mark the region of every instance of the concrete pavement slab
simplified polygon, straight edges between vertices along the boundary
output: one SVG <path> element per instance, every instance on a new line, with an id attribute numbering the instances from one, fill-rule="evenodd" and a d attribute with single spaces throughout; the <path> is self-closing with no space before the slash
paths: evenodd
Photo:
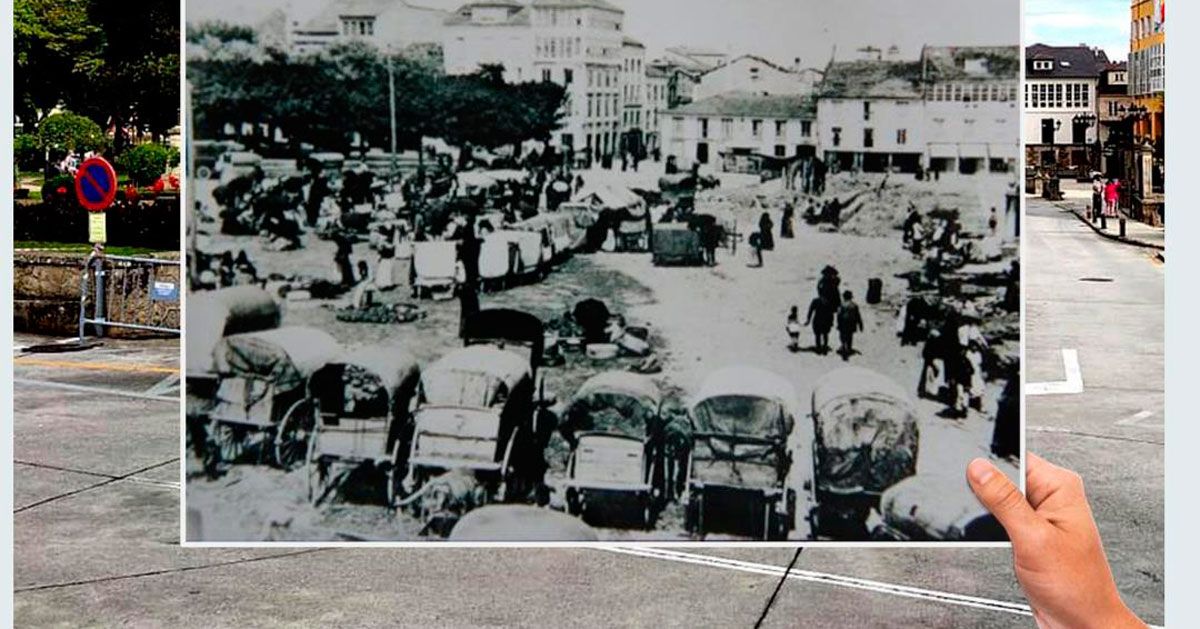
<path id="1" fill-rule="evenodd" d="M 104 481 L 105 477 L 24 465 L 19 460 L 14 463 L 14 490 L 13 503 L 14 509 L 19 510 L 46 499 L 52 498 L 66 492 L 76 491 Z"/>

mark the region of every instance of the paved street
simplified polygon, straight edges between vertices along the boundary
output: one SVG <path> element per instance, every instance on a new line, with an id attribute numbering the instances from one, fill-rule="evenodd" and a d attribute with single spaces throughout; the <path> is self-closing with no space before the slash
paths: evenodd
<path id="1" fill-rule="evenodd" d="M 333 549 L 183 549 L 178 546 L 178 406 L 166 400 L 177 361 L 170 344 L 111 344 L 85 353 L 21 355 L 16 359 L 15 602 L 18 625 L 279 626 L 296 623 L 349 626 L 503 626 L 519 624 L 662 626 L 752 626 L 793 551 L 789 549 L 716 549 L 690 555 L 643 557 L 602 550 Z M 1083 474 L 1120 587 L 1132 608 L 1153 624 L 1163 617 L 1163 323 L 1163 268 L 1148 251 L 1103 240 L 1066 211 L 1032 200 L 1026 226 L 1027 382 L 1064 381 L 1063 349 L 1077 351 L 1083 393 L 1029 397 L 1027 411 L 1030 449 Z M 1022 603 L 1004 550 L 851 550 L 825 548 L 805 551 L 797 565 L 801 578 L 785 585 L 766 626 L 940 626 L 1029 627 L 1032 621 L 1011 603 Z M 744 563 L 699 564 L 703 556 L 737 559 Z"/>

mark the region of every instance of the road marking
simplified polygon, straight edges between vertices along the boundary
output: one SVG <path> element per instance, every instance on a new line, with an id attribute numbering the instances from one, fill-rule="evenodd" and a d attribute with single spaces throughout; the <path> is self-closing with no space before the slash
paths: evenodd
<path id="1" fill-rule="evenodd" d="M 180 403 L 179 397 L 159 396 L 99 387 L 95 387 L 48 381 L 14 378 L 12 383 L 30 386 L 38 386 L 61 389 L 85 393 L 95 393 L 127 397 L 139 399 L 175 403 Z"/>
<path id="2" fill-rule="evenodd" d="M 142 373 L 155 373 L 178 374 L 178 368 L 158 365 L 135 363 L 116 363 L 50 360 L 31 358 L 13 358 L 14 365 L 25 366 L 51 367 L 69 369 L 97 370 Z"/>
<path id="3" fill-rule="evenodd" d="M 1165 426 L 1161 421 L 1158 423 L 1146 423 L 1143 421 L 1155 416 L 1154 412 L 1147 410 L 1143 410 L 1116 422 L 1115 425 L 1122 426 L 1132 426 L 1157 430 L 1164 430 Z"/>
<path id="4" fill-rule="evenodd" d="M 1025 389 L 1026 395 L 1051 395 L 1078 394 L 1083 392 L 1083 382 L 1077 349 L 1062 349 L 1062 355 L 1066 379 L 1063 381 L 1027 383 Z"/>
<path id="5" fill-rule="evenodd" d="M 1032 616 L 1029 605 L 953 593 L 919 588 L 877 581 L 794 568 L 788 575 L 789 578 L 847 588 L 989 610 L 1027 616 Z M 783 566 L 742 561 L 710 556 L 652 548 L 628 547 L 608 547 L 601 550 L 657 559 L 773 576 L 782 576 L 786 570 Z"/>
<path id="6" fill-rule="evenodd" d="M 787 575 L 788 578 L 902 597 L 1024 616 L 1033 616 L 1030 607 L 1026 604 L 913 587 L 871 580 L 793 568 Z M 598 548 L 603 551 L 637 556 L 645 558 L 679 562 L 750 573 L 780 577 L 785 574 L 785 567 L 668 550 L 660 548 L 626 547 L 615 546 Z M 1153 629 L 1163 629 L 1154 625 L 1149 625 Z"/>
<path id="7" fill-rule="evenodd" d="M 144 395 L 152 395 L 156 396 L 168 394 L 172 391 L 177 391 L 179 387 L 179 375 L 176 373 L 166 377 L 145 391 Z"/>

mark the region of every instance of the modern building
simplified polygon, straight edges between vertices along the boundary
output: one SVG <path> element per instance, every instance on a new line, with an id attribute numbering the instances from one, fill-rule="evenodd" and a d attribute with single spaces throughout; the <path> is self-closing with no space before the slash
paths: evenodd
<path id="1" fill-rule="evenodd" d="M 483 65 L 503 65 L 505 82 L 516 83 L 535 80 L 534 63 L 534 35 L 531 26 L 531 9 L 514 0 L 482 0 L 463 5 L 445 20 L 442 41 L 444 67 L 446 74 L 467 74 L 475 72 Z"/>
<path id="2" fill-rule="evenodd" d="M 646 91 L 647 75 L 645 47 L 642 43 L 626 35 L 622 41 L 621 94 L 621 130 L 620 151 L 635 153 L 640 157 L 645 155 L 646 109 Z"/>
<path id="3" fill-rule="evenodd" d="M 830 63 L 816 92 L 818 133 L 817 153 L 832 169 L 877 172 L 894 169 L 904 172 L 914 172 L 921 168 L 926 151 L 926 140 L 923 135 L 924 122 L 922 62 L 875 60 L 835 61 Z"/>
<path id="4" fill-rule="evenodd" d="M 796 71 L 780 66 L 760 57 L 752 55 L 743 55 L 730 60 L 701 74 L 692 94 L 693 99 L 699 100 L 730 92 L 744 92 L 768 95 L 812 95 L 817 77 L 815 72 Z"/>
<path id="5" fill-rule="evenodd" d="M 1131 37 L 1128 69 L 1129 93 L 1133 97 L 1134 107 L 1127 112 L 1132 136 L 1123 150 L 1123 180 L 1130 184 L 1124 187 L 1123 207 L 1127 207 L 1134 217 L 1152 224 L 1165 224 L 1165 155 L 1164 151 L 1165 127 L 1165 0 L 1131 0 Z"/>
<path id="6" fill-rule="evenodd" d="M 816 109 L 812 97 L 807 95 L 767 95 L 744 92 L 730 92 L 695 101 L 666 111 L 662 119 L 663 150 L 669 156 L 673 156 L 680 167 L 689 167 L 693 164 L 705 165 L 727 172 L 757 173 L 766 170 L 778 170 L 787 160 L 814 156 L 816 140 Z"/>
<path id="7" fill-rule="evenodd" d="M 978 172 L 1008 172 L 1015 169 L 1019 158 L 1021 106 L 1018 96 L 1020 77 L 1020 57 L 1018 47 L 927 47 L 921 54 L 924 96 L 924 135 L 927 168 L 934 171 L 972 174 Z"/>
<path id="8" fill-rule="evenodd" d="M 1026 48 L 1024 92 L 1024 117 L 1022 134 L 1026 145 L 1026 164 L 1084 177 L 1099 166 L 1098 129 L 1096 110 L 1097 95 L 1102 73 L 1110 63 L 1104 51 L 1086 46 L 1053 46 L 1035 44 Z"/>
<path id="9" fill-rule="evenodd" d="M 1165 17 L 1164 0 L 1131 0 L 1131 41 L 1129 63 L 1129 92 L 1134 97 L 1136 105 L 1147 108 L 1148 114 L 1135 123 L 1135 133 L 1138 138 L 1148 138 L 1157 145 L 1164 135 L 1165 121 L 1164 111 L 1165 91 Z"/>
<path id="10" fill-rule="evenodd" d="M 289 37 L 291 50 L 295 55 L 320 51 L 332 44 L 355 41 L 367 42 L 381 49 L 400 51 L 414 45 L 440 43 L 443 24 L 448 16 L 443 10 L 423 6 L 404 0 L 336 0 L 311 18 L 294 27 Z"/>

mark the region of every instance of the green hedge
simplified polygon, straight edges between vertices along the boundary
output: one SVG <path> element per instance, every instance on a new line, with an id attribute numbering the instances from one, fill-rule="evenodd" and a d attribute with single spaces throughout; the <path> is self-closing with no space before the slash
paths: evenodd
<path id="1" fill-rule="evenodd" d="M 44 165 L 44 154 L 38 136 L 31 134 L 19 134 L 14 137 L 14 159 L 20 170 L 25 171 L 40 171 Z"/>
<path id="2" fill-rule="evenodd" d="M 81 154 L 90 151 L 100 152 L 109 146 L 109 140 L 99 125 L 87 117 L 69 112 L 61 112 L 47 117 L 38 127 L 38 136 L 41 146 L 54 152 L 67 152 L 71 151 Z"/>
<path id="3" fill-rule="evenodd" d="M 116 168 L 122 173 L 127 175 L 136 185 L 143 186 L 150 185 L 166 172 L 169 158 L 168 150 L 163 146 L 152 143 L 138 145 L 122 153 L 117 159 Z"/>

